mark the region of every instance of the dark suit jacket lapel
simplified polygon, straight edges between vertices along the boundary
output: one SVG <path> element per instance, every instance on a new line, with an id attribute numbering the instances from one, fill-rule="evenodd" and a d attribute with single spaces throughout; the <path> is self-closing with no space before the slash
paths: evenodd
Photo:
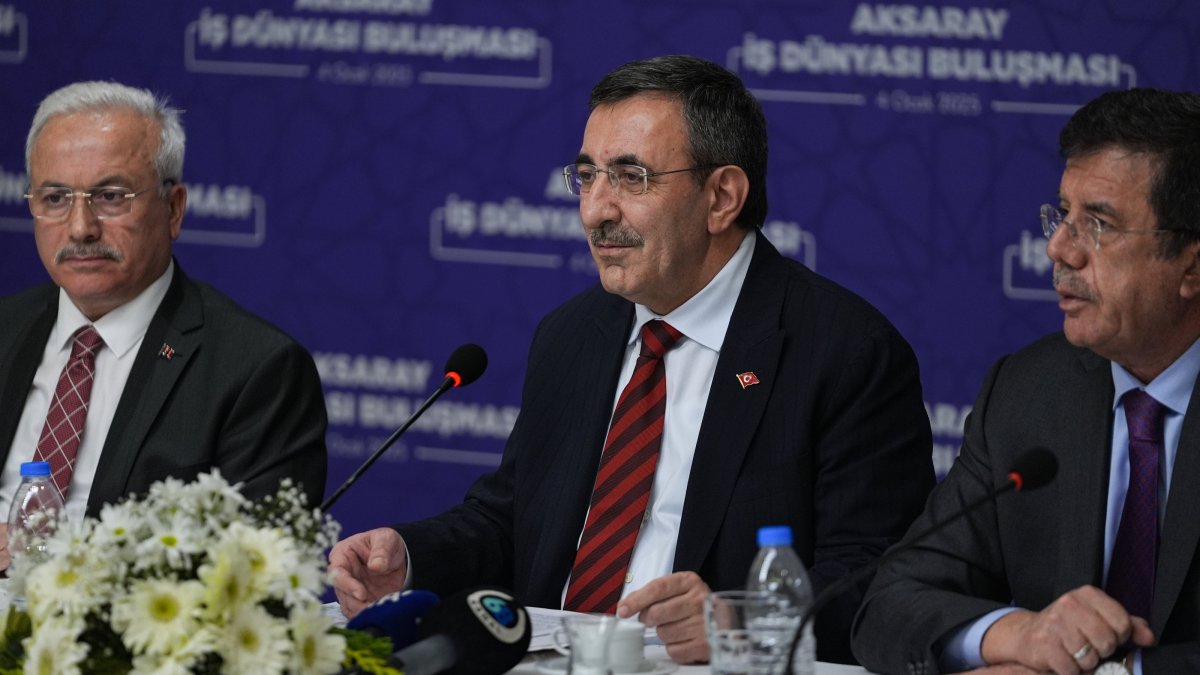
<path id="1" fill-rule="evenodd" d="M 1200 474 L 1200 398 L 1193 388 L 1193 394 L 1185 415 L 1182 432 L 1176 454 L 1166 513 L 1161 529 L 1151 621 L 1151 627 L 1157 635 L 1161 635 L 1183 586 L 1185 578 L 1195 563 L 1200 537 L 1200 495 L 1193 487 Z"/>
<path id="2" fill-rule="evenodd" d="M 719 530 L 743 462 L 773 389 L 784 338 L 780 325 L 780 314 L 786 289 L 781 256 L 759 232 L 754 254 L 719 355 L 696 447 L 682 514 L 674 565 L 676 571 L 699 569 Z M 737 375 L 753 372 L 760 384 L 743 388 Z"/>
<path id="3" fill-rule="evenodd" d="M 174 275 L 167 293 L 151 321 L 137 354 L 106 439 L 88 503 L 88 514 L 97 514 L 104 503 L 116 501 L 125 495 L 127 481 L 148 432 L 178 380 L 202 342 L 203 311 L 197 288 L 187 280 L 177 262 Z M 165 344 L 174 351 L 170 357 L 160 354 Z"/>
<path id="4" fill-rule="evenodd" d="M 47 300 L 44 310 L 25 321 L 16 321 L 9 329 L 14 331 L 15 336 L 6 353 L 0 355 L 0 382 L 4 383 L 0 396 L 0 467 L 5 462 L 27 399 L 32 381 L 40 364 L 46 343 L 57 316 L 58 287 L 54 286 L 52 292 L 46 292 Z M 35 448 L 28 448 L 28 459 L 32 459 Z"/>
<path id="5" fill-rule="evenodd" d="M 567 398 L 554 403 L 573 411 L 572 418 L 576 420 L 568 432 L 563 448 L 546 459 L 548 465 L 544 468 L 557 484 L 556 497 L 552 502 L 553 516 L 542 519 L 542 542 L 531 565 L 531 587 L 545 589 L 544 606 L 558 606 L 561 591 L 573 563 L 577 544 L 584 522 L 613 407 L 615 392 L 633 316 L 633 305 L 617 296 L 602 295 L 603 300 L 595 305 L 590 316 L 570 338 L 574 356 L 568 362 L 578 371 L 570 378 L 580 383 Z"/>
<path id="6" fill-rule="evenodd" d="M 1075 366 L 1083 370 L 1081 378 L 1071 378 L 1078 387 L 1063 392 L 1062 396 L 1071 402 L 1079 416 L 1061 420 L 1057 427 L 1061 446 L 1051 449 L 1059 457 L 1059 467 L 1056 479 L 1061 484 L 1056 488 L 1066 497 L 1056 579 L 1061 584 L 1056 593 L 1061 594 L 1085 584 L 1100 586 L 1103 582 L 1103 553 L 1111 443 L 1113 385 L 1108 361 L 1090 352 L 1084 352 Z M 1047 382 L 1048 387 L 1070 387 L 1066 382 Z"/>

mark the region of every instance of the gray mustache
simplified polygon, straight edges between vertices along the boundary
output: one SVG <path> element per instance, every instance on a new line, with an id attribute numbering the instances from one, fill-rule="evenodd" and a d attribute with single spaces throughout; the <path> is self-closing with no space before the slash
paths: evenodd
<path id="1" fill-rule="evenodd" d="M 592 245 L 642 246 L 644 242 L 643 238 L 635 232 L 626 228 L 622 228 L 610 223 L 606 223 L 599 228 L 589 232 L 589 240 Z"/>
<path id="2" fill-rule="evenodd" d="M 1073 273 L 1067 271 L 1060 267 L 1055 267 L 1053 274 L 1053 284 L 1055 289 L 1061 292 L 1065 292 L 1089 300 L 1094 299 L 1092 291 Z"/>
<path id="3" fill-rule="evenodd" d="M 107 245 L 98 243 L 89 244 L 69 244 L 65 246 L 56 253 L 55 262 L 60 263 L 70 257 L 104 258 L 119 262 L 123 261 L 124 257 L 118 250 Z"/>

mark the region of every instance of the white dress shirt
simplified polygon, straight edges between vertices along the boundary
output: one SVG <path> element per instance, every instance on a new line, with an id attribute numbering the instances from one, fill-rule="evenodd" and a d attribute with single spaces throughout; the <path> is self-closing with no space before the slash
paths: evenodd
<path id="1" fill-rule="evenodd" d="M 13 495 L 20 480 L 20 465 L 33 459 L 59 377 L 70 356 L 72 336 L 80 328 L 91 323 L 105 343 L 95 355 L 95 375 L 89 405 L 68 491 L 66 508 L 68 520 L 75 522 L 82 520 L 103 447 L 118 404 L 143 337 L 171 282 L 174 266 L 172 262 L 161 276 L 131 301 L 112 310 L 95 322 L 90 322 L 60 288 L 57 318 L 46 343 L 41 362 L 36 372 L 0 478 L 0 514 L 6 519 Z"/>

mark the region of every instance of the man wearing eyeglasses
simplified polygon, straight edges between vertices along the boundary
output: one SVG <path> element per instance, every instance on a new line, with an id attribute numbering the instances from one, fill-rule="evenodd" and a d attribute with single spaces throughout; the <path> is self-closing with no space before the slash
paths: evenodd
<path id="1" fill-rule="evenodd" d="M 638 616 L 657 631 L 676 662 L 707 660 L 701 603 L 709 589 L 743 588 L 757 549 L 756 530 L 764 525 L 790 525 L 816 591 L 872 560 L 901 536 L 933 483 L 930 432 L 913 352 L 889 322 L 865 301 L 779 254 L 759 230 L 766 214 L 766 126 L 761 107 L 736 76 L 715 64 L 693 57 L 667 56 L 626 64 L 605 77 L 594 89 L 580 153 L 564 170 L 567 188 L 580 197 L 580 214 L 602 282 L 553 311 L 540 325 L 531 348 L 521 410 L 498 471 L 479 480 L 460 507 L 427 521 L 366 532 L 339 543 L 330 556 L 339 600 L 351 616 L 380 595 L 409 585 L 444 593 L 482 582 L 509 586 L 529 605 Z M 817 645 L 823 660 L 849 660 L 848 627 L 860 595 L 850 591 L 816 619 Z"/>
<path id="2" fill-rule="evenodd" d="M 169 476 L 186 481 L 214 467 L 251 497 L 274 493 L 281 478 L 292 477 L 315 505 L 324 493 L 326 416 L 319 379 L 311 356 L 290 338 L 203 283 L 189 279 L 172 258 L 172 243 L 180 232 L 187 196 L 181 180 L 185 143 L 179 112 L 149 92 L 108 81 L 71 84 L 47 96 L 36 111 L 27 142 L 28 199 L 38 253 L 53 282 L 0 300 L 0 497 L 0 513 L 7 513 L 23 461 L 48 461 L 71 519 L 98 515 L 102 506 Z M 0 525 L 0 570 L 8 565 L 6 529 Z"/>
<path id="3" fill-rule="evenodd" d="M 1066 162 L 1056 204 L 1042 206 L 1041 215 L 1064 319 L 1063 330 L 999 361 L 989 373 L 966 427 L 961 454 L 913 530 L 918 532 L 998 485 L 1016 456 L 1034 447 L 1046 447 L 1058 455 L 1057 480 L 1034 493 L 997 499 L 881 568 L 857 621 L 853 648 L 866 667 L 885 673 L 951 672 L 992 666 L 992 672 L 1200 673 L 1200 490 L 1200 423 L 1194 391 L 1200 369 L 1200 95 L 1144 89 L 1106 93 L 1077 111 L 1061 132 L 1058 146 Z"/>

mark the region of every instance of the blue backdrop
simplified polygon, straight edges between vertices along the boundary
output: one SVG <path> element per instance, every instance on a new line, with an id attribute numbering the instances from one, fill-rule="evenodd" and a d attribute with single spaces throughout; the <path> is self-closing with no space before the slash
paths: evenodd
<path id="1" fill-rule="evenodd" d="M 821 0 L 556 0 L 218 0 L 167 2 L 0 1 L 0 294 L 44 282 L 24 201 L 24 137 L 37 101 L 54 88 L 79 79 L 113 79 L 162 92 L 187 111 L 189 211 L 176 252 L 182 266 L 291 333 L 313 352 L 321 369 L 330 415 L 330 492 L 437 386 L 446 355 L 461 342 L 485 345 L 492 362 L 482 381 L 445 397 L 333 511 L 350 531 L 438 512 L 457 502 L 474 477 L 496 464 L 517 410 L 527 344 L 540 316 L 596 279 L 572 199 L 560 185 L 559 169 L 579 151 L 589 89 L 602 74 L 625 61 L 666 53 L 695 53 L 741 74 L 764 103 L 771 140 L 767 234 L 781 250 L 868 298 L 892 320 L 918 351 L 939 472 L 956 454 L 963 422 L 985 370 L 998 356 L 1059 327 L 1037 211 L 1055 197 L 1061 165 L 1056 153 L 1056 134 L 1075 107 L 1106 90 L 1137 85 L 1196 90 L 1200 6 L 1186 0 L 1064 0 L 899 4 Z"/>

